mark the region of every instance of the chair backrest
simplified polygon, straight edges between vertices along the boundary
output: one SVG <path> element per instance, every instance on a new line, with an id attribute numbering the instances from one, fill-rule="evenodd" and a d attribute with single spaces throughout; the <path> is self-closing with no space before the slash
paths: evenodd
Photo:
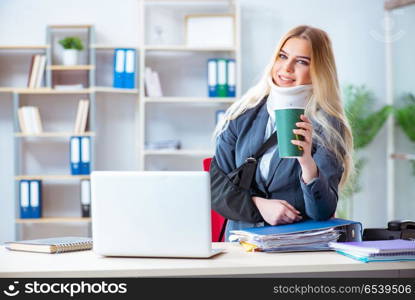
<path id="1" fill-rule="evenodd" d="M 226 219 L 215 211 L 211 209 L 211 214 L 212 234 L 212 242 L 221 242 L 225 241 L 223 235 L 221 241 L 220 239 L 219 241 L 222 229 L 226 221 Z M 203 161 L 203 170 L 207 172 L 209 172 L 212 159 L 213 158 L 205 158 Z"/>

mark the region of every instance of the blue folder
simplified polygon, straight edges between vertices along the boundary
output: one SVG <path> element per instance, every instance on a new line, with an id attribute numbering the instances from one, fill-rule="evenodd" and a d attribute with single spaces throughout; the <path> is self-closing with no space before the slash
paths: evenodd
<path id="1" fill-rule="evenodd" d="M 217 97 L 217 78 L 218 74 L 217 67 L 217 59 L 208 59 L 207 68 L 207 75 L 208 83 L 207 81 L 208 87 L 208 96 L 211 97 Z"/>
<path id="2" fill-rule="evenodd" d="M 91 148 L 90 146 L 91 142 L 91 138 L 89 137 L 79 137 L 80 141 L 80 147 L 81 149 L 80 154 L 81 152 L 80 159 L 80 173 L 78 174 L 86 175 L 90 174 L 90 170 L 91 152 Z"/>
<path id="3" fill-rule="evenodd" d="M 273 226 L 267 226 L 250 228 L 246 228 L 236 231 L 241 231 L 249 233 L 263 236 L 268 235 L 277 235 L 297 233 L 309 231 L 314 230 L 319 230 L 332 228 L 351 225 L 358 225 L 361 232 L 361 223 L 355 221 L 333 218 L 325 221 L 307 220 L 295 223 Z"/>
<path id="4" fill-rule="evenodd" d="M 113 82 L 113 87 L 116 88 L 122 88 L 124 87 L 123 78 L 124 80 L 125 62 L 125 58 L 126 54 L 125 49 L 114 49 L 114 53 Z"/>
<path id="5" fill-rule="evenodd" d="M 125 88 L 133 89 L 135 88 L 136 62 L 136 50 L 134 49 L 124 49 L 125 51 L 125 60 L 124 73 L 121 75 L 123 76 L 122 83 L 122 87 Z"/>
<path id="6" fill-rule="evenodd" d="M 20 218 L 31 218 L 30 201 L 30 181 L 28 180 L 20 180 L 19 185 L 19 200 L 20 214 Z"/>
<path id="7" fill-rule="evenodd" d="M 80 137 L 74 136 L 73 135 L 70 139 L 70 166 L 71 174 L 73 175 L 77 175 L 81 174 L 81 142 Z"/>
<path id="8" fill-rule="evenodd" d="M 41 181 L 39 180 L 30 180 L 30 217 L 33 218 L 41 218 L 42 216 L 42 188 Z"/>

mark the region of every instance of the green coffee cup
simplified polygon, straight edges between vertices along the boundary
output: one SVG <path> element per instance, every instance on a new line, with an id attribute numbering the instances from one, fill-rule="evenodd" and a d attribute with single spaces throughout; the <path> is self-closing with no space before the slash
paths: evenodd
<path id="1" fill-rule="evenodd" d="M 303 108 L 284 108 L 274 110 L 276 123 L 275 123 L 278 139 L 279 156 L 281 157 L 288 158 L 301 157 L 303 153 L 302 147 L 292 144 L 291 140 L 304 140 L 303 136 L 294 134 L 293 130 L 298 128 L 296 125 L 297 122 L 302 122 L 300 116 L 305 113 Z"/>

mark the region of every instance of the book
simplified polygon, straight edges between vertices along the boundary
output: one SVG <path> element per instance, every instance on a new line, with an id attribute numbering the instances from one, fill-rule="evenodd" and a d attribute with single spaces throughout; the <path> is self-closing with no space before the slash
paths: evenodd
<path id="1" fill-rule="evenodd" d="M 359 242 L 340 242 L 330 243 L 329 245 L 332 249 L 336 250 L 340 250 L 344 252 L 351 251 L 356 253 L 369 254 L 395 254 L 411 252 L 415 252 L 415 241 L 411 240 L 396 239 L 392 240 L 365 241 Z"/>
<path id="2" fill-rule="evenodd" d="M 244 248 L 249 251 L 278 252 L 309 251 L 330 250 L 329 243 L 340 240 L 353 241 L 361 241 L 361 231 L 362 227 L 360 223 L 353 221 L 334 218 L 326 221 L 307 220 L 295 223 L 282 225 L 257 227 L 238 230 L 232 230 L 230 240 L 233 241 L 239 241 Z"/>
<path id="3" fill-rule="evenodd" d="M 145 72 L 145 81 L 146 95 L 150 97 L 162 97 L 163 94 L 161 88 L 160 80 L 157 72 L 153 71 L 150 67 L 146 67 Z"/>
<path id="4" fill-rule="evenodd" d="M 125 69 L 125 59 L 126 53 L 124 49 L 114 49 L 114 55 L 113 80 L 113 87 L 116 88 L 124 88 L 123 80 Z"/>
<path id="5" fill-rule="evenodd" d="M 344 251 L 337 250 L 336 252 L 347 257 L 366 263 L 371 262 L 384 261 L 382 262 L 389 261 L 411 261 L 415 260 L 415 252 L 398 253 L 372 254 L 364 254 L 355 252 L 347 251 L 348 252 Z"/>
<path id="6" fill-rule="evenodd" d="M 36 252 L 47 253 L 58 253 L 74 251 L 87 250 L 92 249 L 93 242 L 91 238 L 78 237 L 58 237 L 56 238 L 51 238 L 30 240 L 26 240 L 11 242 L 5 242 L 6 249 L 16 251 Z"/>
<path id="7" fill-rule="evenodd" d="M 79 133 L 83 133 L 86 131 L 88 115 L 89 105 L 89 101 L 87 100 L 83 100 L 84 102 L 82 109 L 81 116 L 80 124 L 78 130 Z"/>
<path id="8" fill-rule="evenodd" d="M 32 74 L 34 62 L 36 55 L 32 55 L 29 68 L 28 78 L 27 83 L 27 87 L 30 88 L 31 86 Z"/>
<path id="9" fill-rule="evenodd" d="M 40 88 L 42 84 L 44 72 L 45 72 L 46 60 L 46 56 L 44 55 L 40 55 L 39 58 L 39 62 L 38 67 L 36 71 L 36 77 L 35 88 Z"/>
<path id="10" fill-rule="evenodd" d="M 22 133 L 27 133 L 28 131 L 27 125 L 26 125 L 23 111 L 22 107 L 18 109 L 18 118 L 20 129 Z"/>
<path id="11" fill-rule="evenodd" d="M 36 84 L 38 69 L 40 57 L 40 55 L 35 55 L 33 63 L 31 70 L 29 84 L 29 88 L 35 88 L 36 86 Z"/>

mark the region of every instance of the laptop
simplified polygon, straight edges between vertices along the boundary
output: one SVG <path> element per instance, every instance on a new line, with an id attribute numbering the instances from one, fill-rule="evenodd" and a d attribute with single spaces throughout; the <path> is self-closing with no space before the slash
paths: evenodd
<path id="1" fill-rule="evenodd" d="M 111 256 L 168 257 L 208 258 L 219 253 L 224 249 L 211 249 L 211 213 L 210 178 L 208 172 L 173 172 L 169 171 L 157 172 L 94 171 L 91 175 L 91 200 L 93 251 L 100 255 Z"/>

